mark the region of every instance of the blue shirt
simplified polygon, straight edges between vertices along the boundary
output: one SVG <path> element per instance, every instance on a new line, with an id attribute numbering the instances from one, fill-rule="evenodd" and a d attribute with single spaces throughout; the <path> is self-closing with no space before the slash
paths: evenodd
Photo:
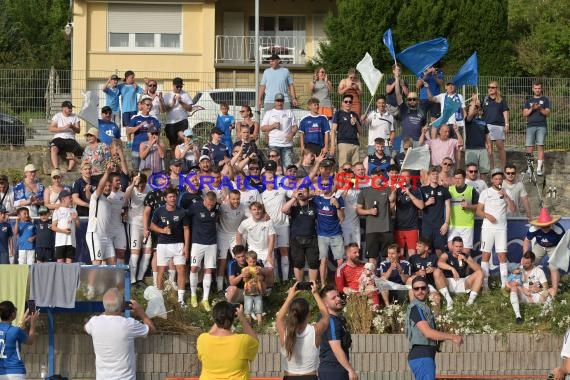
<path id="1" fill-rule="evenodd" d="M 4 223 L 0 223 L 0 252 L 7 253 L 9 252 L 8 247 L 9 237 L 10 239 L 13 235 L 13 231 L 10 223 L 6 222 L 2 222 Z"/>
<path id="2" fill-rule="evenodd" d="M 44 222 L 37 218 L 34 222 L 36 229 L 36 237 L 35 241 L 36 245 L 36 248 L 49 248 L 53 249 L 55 244 L 55 233 L 51 230 L 52 220 L 50 219 Z"/>
<path id="3" fill-rule="evenodd" d="M 216 144 L 209 142 L 203 146 L 202 150 L 201 155 L 206 155 L 210 157 L 210 159 L 214 165 L 218 166 L 219 162 L 223 160 L 226 157 L 230 157 L 230 155 L 227 146 L 222 143 Z"/>
<path id="4" fill-rule="evenodd" d="M 501 97 L 501 102 L 497 102 L 496 99 L 493 99 L 486 95 L 482 105 L 483 111 L 483 117 L 486 123 L 494 125 L 505 126 L 505 121 L 503 111 L 509 111 L 508 105 L 505 99 Z"/>
<path id="5" fill-rule="evenodd" d="M 346 112 L 342 110 L 337 110 L 333 116 L 332 123 L 337 125 L 337 143 L 346 143 L 355 145 L 359 145 L 358 132 L 357 127 L 360 123 L 358 115 L 354 112 L 350 111 Z M 351 125 L 351 117 L 355 117 L 357 119 L 356 124 L 358 125 Z"/>
<path id="6" fill-rule="evenodd" d="M 339 217 L 338 217 L 337 208 L 331 205 L 330 198 L 326 198 L 323 196 L 317 196 L 312 198 L 317 210 L 317 235 L 320 236 L 330 237 L 340 235 L 342 234 Z M 344 208 L 345 204 L 342 197 L 338 197 L 337 200 L 341 208 Z"/>
<path id="7" fill-rule="evenodd" d="M 121 139 L 121 130 L 114 121 L 106 121 L 102 119 L 98 119 L 99 140 L 109 146 L 112 144 L 113 139 Z"/>
<path id="8" fill-rule="evenodd" d="M 18 234 L 18 250 L 33 250 L 35 247 L 35 241 L 30 242 L 28 239 L 36 235 L 36 227 L 32 221 L 26 222 L 28 221 L 23 221 L 19 223 Z"/>
<path id="9" fill-rule="evenodd" d="M 565 231 L 562 225 L 558 222 L 550 226 L 550 229 L 546 232 L 539 227 L 531 225 L 525 237 L 529 240 L 536 239 L 536 243 L 542 247 L 549 248 L 556 247 L 564 235 Z"/>
<path id="10" fill-rule="evenodd" d="M 221 140 L 230 150 L 232 149 L 231 132 L 231 128 L 235 123 L 235 118 L 231 115 L 218 115 L 216 122 L 216 127 L 220 129 L 224 133 Z"/>
<path id="11" fill-rule="evenodd" d="M 533 110 L 527 118 L 527 126 L 530 127 L 534 126 L 539 127 L 547 127 L 547 120 L 546 116 L 545 116 L 540 113 L 540 109 L 550 109 L 550 103 L 549 98 L 545 97 L 546 96 L 542 96 L 537 98 L 533 97 L 527 100 L 524 105 L 524 109 L 530 109 L 533 104 L 539 104 L 541 108 L 534 110 Z"/>
<path id="12" fill-rule="evenodd" d="M 381 262 L 377 269 L 378 276 L 380 276 L 388 271 L 392 264 L 390 260 L 386 260 Z M 400 274 L 397 270 L 393 270 L 387 280 L 398 284 L 404 285 L 403 279 Z M 404 274 L 410 276 L 411 274 L 410 263 L 405 260 L 399 260 L 399 264 Z"/>
<path id="13" fill-rule="evenodd" d="M 106 105 L 110 107 L 111 107 L 113 113 L 119 113 L 120 111 L 120 106 L 119 102 L 120 90 L 118 86 L 114 87 L 106 87 L 103 91 L 106 95 Z"/>
<path id="14" fill-rule="evenodd" d="M 184 226 L 189 226 L 189 220 L 186 215 L 186 211 L 178 207 L 173 211 L 168 211 L 165 206 L 160 206 L 153 214 L 151 221 L 152 223 L 161 228 L 170 227 L 171 234 L 167 235 L 162 233 L 157 233 L 158 237 L 157 242 L 159 244 L 167 244 L 184 243 Z"/>
<path id="15" fill-rule="evenodd" d="M 347 358 L 349 357 L 350 344 L 352 340 L 348 329 L 343 317 L 333 315 L 329 315 L 329 323 L 328 327 L 324 332 L 322 336 L 319 351 L 319 372 L 337 372 L 346 373 L 346 371 L 336 358 L 330 345 L 330 341 L 340 341 L 343 350 Z"/>
<path id="16" fill-rule="evenodd" d="M 121 83 L 117 86 L 119 90 L 121 96 L 122 102 L 122 112 L 137 112 L 138 109 L 137 104 L 137 95 L 144 93 L 140 85 L 136 87 L 132 84 Z"/>
<path id="17" fill-rule="evenodd" d="M 444 79 L 444 74 L 442 70 L 437 69 L 435 74 L 429 74 L 424 80 L 428 85 L 432 96 L 436 96 L 436 95 L 440 94 L 440 87 L 435 78 L 442 80 Z M 422 86 L 420 90 L 420 94 L 419 96 L 420 100 L 429 100 L 427 94 L 427 89 Z M 422 77 L 418 77 L 418 79 L 422 79 Z"/>
<path id="18" fill-rule="evenodd" d="M 144 142 L 148 141 L 148 129 L 150 125 L 154 125 L 160 132 L 160 122 L 155 117 L 151 116 L 135 115 L 137 116 L 132 117 L 129 124 L 129 127 L 134 127 L 138 125 L 143 122 L 147 123 L 141 127 L 134 133 L 132 143 L 132 152 L 139 152 L 140 144 Z"/>
<path id="19" fill-rule="evenodd" d="M 305 144 L 309 143 L 318 145 L 322 148 L 324 145 L 325 134 L 330 132 L 330 126 L 328 120 L 325 116 L 321 115 L 314 116 L 312 115 L 307 115 L 301 120 L 299 130 L 300 133 L 303 133 L 304 139 Z"/>
<path id="20" fill-rule="evenodd" d="M 17 374 L 26 374 L 26 370 L 20 354 L 21 350 L 21 344 L 27 342 L 28 336 L 25 331 L 6 322 L 0 322 L 0 353 L 4 354 L 0 358 L 0 375 Z"/>
<path id="21" fill-rule="evenodd" d="M 187 210 L 186 214 L 189 219 L 192 233 L 192 243 L 204 245 L 215 245 L 217 242 L 217 224 L 219 217 L 219 205 L 216 204 L 212 209 L 209 209 L 204 206 L 203 202 L 194 202 Z"/>
<path id="22" fill-rule="evenodd" d="M 402 129 L 401 135 L 401 139 L 403 140 L 408 137 L 411 137 L 413 141 L 418 141 L 421 135 L 421 131 L 422 127 L 426 125 L 426 116 L 418 106 L 414 109 L 409 108 L 405 102 L 399 106 Z"/>

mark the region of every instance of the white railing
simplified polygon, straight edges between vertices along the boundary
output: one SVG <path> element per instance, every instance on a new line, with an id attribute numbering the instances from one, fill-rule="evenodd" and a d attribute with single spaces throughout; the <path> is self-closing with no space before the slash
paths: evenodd
<path id="1" fill-rule="evenodd" d="M 285 36 L 260 36 L 259 41 L 259 51 L 260 63 L 268 63 L 268 58 L 274 53 L 279 55 L 284 64 L 305 64 L 307 60 L 315 55 L 319 47 L 319 40 L 302 36 Z M 240 64 L 253 63 L 255 59 L 255 36 L 232 36 L 218 35 L 216 38 L 216 46 L 215 63 L 231 63 Z"/>

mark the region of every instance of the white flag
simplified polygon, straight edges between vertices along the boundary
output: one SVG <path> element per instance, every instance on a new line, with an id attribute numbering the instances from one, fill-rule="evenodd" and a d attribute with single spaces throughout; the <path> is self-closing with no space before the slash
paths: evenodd
<path id="1" fill-rule="evenodd" d="M 81 110 L 78 115 L 81 118 L 94 127 L 98 128 L 99 110 L 99 95 L 94 91 L 87 91 L 83 93 L 84 101 Z"/>
<path id="2" fill-rule="evenodd" d="M 379 291 L 390 290 L 401 290 L 406 291 L 410 289 L 405 285 L 398 284 L 391 281 L 385 280 L 381 278 L 376 277 L 375 282 L 376 286 Z"/>
<path id="3" fill-rule="evenodd" d="M 367 52 L 363 59 L 357 64 L 356 68 L 360 73 L 362 77 L 372 96 L 374 95 L 382 79 L 383 75 L 379 70 L 374 67 L 372 57 Z"/>
<path id="4" fill-rule="evenodd" d="M 429 148 L 427 145 L 422 145 L 422 146 L 415 148 L 408 149 L 407 153 L 402 164 L 402 169 L 419 170 L 428 170 L 431 160 Z"/>
<path id="5" fill-rule="evenodd" d="M 569 266 L 570 262 L 570 229 L 564 235 L 551 255 L 549 259 L 548 263 L 563 271 L 568 271 Z"/>

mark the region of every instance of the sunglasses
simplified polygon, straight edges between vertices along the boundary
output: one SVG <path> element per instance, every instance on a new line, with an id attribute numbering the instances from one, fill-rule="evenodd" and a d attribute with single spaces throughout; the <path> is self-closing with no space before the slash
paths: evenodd
<path id="1" fill-rule="evenodd" d="M 110 114 L 113 112 L 111 111 L 103 111 L 102 114 Z"/>
<path id="2" fill-rule="evenodd" d="M 247 112 L 247 110 L 241 110 L 238 112 L 242 113 Z"/>
<path id="3" fill-rule="evenodd" d="M 258 167 L 250 167 L 249 169 L 250 171 L 255 170 L 260 170 L 260 168 Z"/>
<path id="4" fill-rule="evenodd" d="M 514 175 L 517 173 L 513 171 L 514 172 L 505 172 L 506 175 Z"/>
<path id="5" fill-rule="evenodd" d="M 347 104 L 351 104 L 354 102 L 349 100 L 344 100 L 343 103 Z"/>
<path id="6" fill-rule="evenodd" d="M 346 171 L 351 170 L 353 169 L 350 167 L 343 167 L 342 170 Z"/>
<path id="7" fill-rule="evenodd" d="M 179 89 L 183 88 L 183 86 L 181 85 L 177 85 L 176 88 Z"/>
<path id="8" fill-rule="evenodd" d="M 478 173 L 478 170 L 468 170 L 469 173 Z"/>
<path id="9" fill-rule="evenodd" d="M 157 87 L 157 84 L 149 84 L 148 87 Z"/>
<path id="10" fill-rule="evenodd" d="M 442 165 L 445 166 L 450 166 L 453 164 L 448 162 L 443 162 Z"/>
<path id="11" fill-rule="evenodd" d="M 417 101 L 417 98 L 409 98 L 406 100 L 411 101 Z"/>
<path id="12" fill-rule="evenodd" d="M 413 287 L 413 290 L 418 291 L 426 291 L 428 287 L 426 286 L 419 286 L 417 287 Z"/>
<path id="13" fill-rule="evenodd" d="M 278 157 L 278 155 L 274 154 L 270 154 L 269 157 Z"/>
<path id="14" fill-rule="evenodd" d="M 498 87 L 496 86 L 488 86 L 488 89 L 495 89 Z"/>

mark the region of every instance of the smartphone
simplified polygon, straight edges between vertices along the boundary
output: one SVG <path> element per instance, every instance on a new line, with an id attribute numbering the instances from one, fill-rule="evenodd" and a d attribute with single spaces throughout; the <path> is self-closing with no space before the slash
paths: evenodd
<path id="1" fill-rule="evenodd" d="M 31 312 L 35 312 L 36 310 L 36 304 L 35 300 L 31 300 L 31 299 L 27 301 L 27 309 Z"/>
<path id="2" fill-rule="evenodd" d="M 296 289 L 299 290 L 311 290 L 312 288 L 312 282 L 299 282 L 297 285 Z"/>
<path id="3" fill-rule="evenodd" d="M 132 305 L 131 301 L 124 301 L 123 304 L 123 309 L 126 310 L 132 310 Z"/>

